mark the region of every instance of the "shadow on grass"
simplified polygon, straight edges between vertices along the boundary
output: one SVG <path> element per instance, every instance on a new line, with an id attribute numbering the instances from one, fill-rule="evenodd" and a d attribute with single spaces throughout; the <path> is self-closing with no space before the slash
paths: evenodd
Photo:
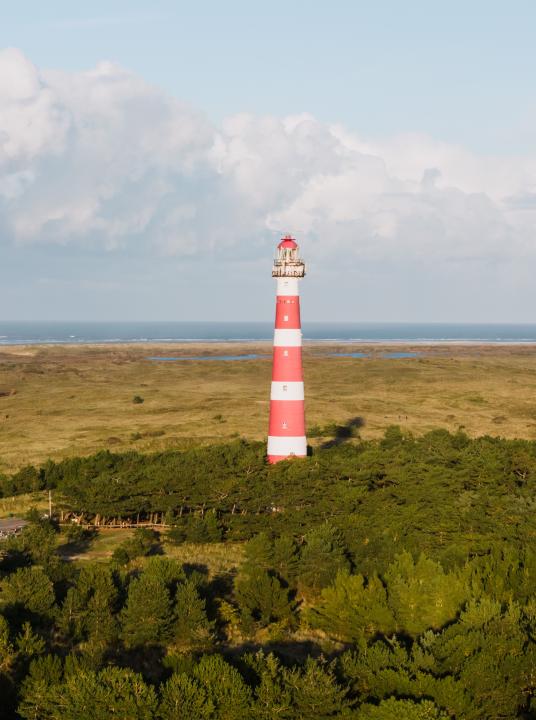
<path id="1" fill-rule="evenodd" d="M 365 425 L 365 421 L 363 417 L 357 416 L 352 418 L 342 425 L 338 425 L 328 426 L 331 434 L 333 434 L 333 438 L 321 444 L 321 449 L 327 449 L 339 446 L 351 439 L 358 436 L 358 430 Z"/>
<path id="2" fill-rule="evenodd" d="M 83 554 L 89 551 L 92 547 L 97 537 L 97 532 L 94 530 L 85 529 L 81 532 L 76 534 L 76 537 L 67 537 L 67 541 L 58 547 L 58 553 L 63 560 L 68 561 L 72 560 L 75 557 Z"/>
<path id="3" fill-rule="evenodd" d="M 223 656 L 237 666 L 241 667 L 242 659 L 245 654 L 255 654 L 260 651 L 267 655 L 273 652 L 284 665 L 291 666 L 304 663 L 310 657 L 317 659 L 322 658 L 330 660 L 336 657 L 349 648 L 350 644 L 341 645 L 341 647 L 329 653 L 318 643 L 308 640 L 299 641 L 293 640 L 286 641 L 282 640 L 265 643 L 245 642 L 236 646 L 222 646 L 219 650 Z"/>

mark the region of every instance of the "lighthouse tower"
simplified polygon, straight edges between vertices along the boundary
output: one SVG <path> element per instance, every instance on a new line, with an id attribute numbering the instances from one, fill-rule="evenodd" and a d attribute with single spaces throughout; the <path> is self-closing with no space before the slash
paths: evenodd
<path id="1" fill-rule="evenodd" d="M 298 282 L 305 274 L 305 264 L 299 256 L 299 248 L 293 237 L 285 236 L 279 244 L 271 275 L 277 279 L 276 313 L 273 354 L 273 366 L 271 390 L 269 432 L 267 450 L 268 462 L 274 463 L 293 456 L 305 457 L 307 453 L 307 444 L 305 434 L 304 399 L 304 390 L 302 366 L 302 342 Z"/>

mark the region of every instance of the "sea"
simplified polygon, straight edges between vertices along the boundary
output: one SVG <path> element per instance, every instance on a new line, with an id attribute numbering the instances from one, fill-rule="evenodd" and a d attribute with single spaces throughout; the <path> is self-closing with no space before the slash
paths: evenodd
<path id="1" fill-rule="evenodd" d="M 158 322 L 28 322 L 0 321 L 0 345 L 123 343 L 151 343 L 240 342 L 270 340 L 273 334 L 273 322 L 184 322 L 180 321 Z M 427 323 L 305 322 L 302 329 L 304 340 L 349 343 L 405 343 L 416 344 L 439 343 L 487 343 L 510 344 L 536 343 L 536 324 L 470 323 Z"/>

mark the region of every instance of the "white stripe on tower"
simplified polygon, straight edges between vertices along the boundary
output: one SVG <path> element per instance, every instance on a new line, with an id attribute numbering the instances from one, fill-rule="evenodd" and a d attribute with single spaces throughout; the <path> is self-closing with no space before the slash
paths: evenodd
<path id="1" fill-rule="evenodd" d="M 277 277 L 277 296 L 299 296 L 298 278 L 289 277 Z"/>
<path id="2" fill-rule="evenodd" d="M 267 452 L 269 462 L 274 463 L 293 456 L 304 457 L 307 453 L 307 443 L 305 435 L 304 396 L 301 349 L 302 345 L 298 281 L 305 273 L 305 265 L 298 255 L 298 244 L 288 235 L 280 242 L 272 273 L 277 280 L 276 315 L 274 337 L 273 368 L 271 392 L 269 433 Z"/>
<path id="3" fill-rule="evenodd" d="M 271 390 L 271 400 L 304 400 L 304 385 L 303 381 L 272 381 Z"/>
<path id="4" fill-rule="evenodd" d="M 302 347 L 302 334 L 300 329 L 292 329 L 276 328 L 274 331 L 274 347 Z"/>
<path id="5" fill-rule="evenodd" d="M 295 437 L 279 437 L 269 436 L 267 447 L 268 458 L 284 459 L 294 455 L 297 456 L 306 456 L 307 452 L 307 445 L 305 436 Z M 274 460 L 270 462 L 278 462 Z"/>

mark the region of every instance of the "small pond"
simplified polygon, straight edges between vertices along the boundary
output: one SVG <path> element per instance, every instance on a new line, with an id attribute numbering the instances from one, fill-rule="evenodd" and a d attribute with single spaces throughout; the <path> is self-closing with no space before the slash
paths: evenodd
<path id="1" fill-rule="evenodd" d="M 399 352 L 386 352 L 376 356 L 385 359 L 399 359 L 416 358 L 423 354 L 419 352 L 405 352 L 401 351 Z M 366 358 L 374 357 L 370 354 L 361 352 L 351 352 L 347 353 L 333 353 L 329 356 L 334 357 Z"/>
<path id="2" fill-rule="evenodd" d="M 192 361 L 228 361 L 249 360 L 269 357 L 268 355 L 258 354 L 246 354 L 242 355 L 224 355 L 190 356 L 176 356 L 174 357 L 156 356 L 146 358 L 151 361 L 158 362 Z"/>
<path id="3" fill-rule="evenodd" d="M 420 352 L 389 352 L 387 353 L 383 353 L 380 357 L 387 359 L 396 359 L 415 358 L 420 356 L 423 354 Z"/>

